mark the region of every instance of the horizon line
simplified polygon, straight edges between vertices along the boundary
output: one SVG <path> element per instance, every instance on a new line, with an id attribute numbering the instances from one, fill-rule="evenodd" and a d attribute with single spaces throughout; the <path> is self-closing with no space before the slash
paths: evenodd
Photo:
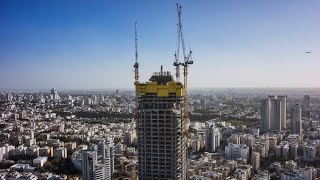
<path id="1" fill-rule="evenodd" d="M 320 86 L 304 86 L 306 87 L 300 86 L 267 86 L 263 87 L 259 86 L 254 87 L 254 86 L 243 87 L 239 86 L 218 86 L 216 87 L 191 87 L 187 88 L 190 90 L 207 89 L 320 89 Z M 55 88 L 56 90 L 65 91 L 108 91 L 123 90 L 128 91 L 128 90 L 132 91 L 135 89 L 133 88 L 125 88 L 122 87 L 118 88 Z M 50 90 L 55 87 L 51 87 L 49 88 L 0 88 L 0 92 L 3 91 L 27 91 L 25 90 L 34 91 L 43 91 Z"/>

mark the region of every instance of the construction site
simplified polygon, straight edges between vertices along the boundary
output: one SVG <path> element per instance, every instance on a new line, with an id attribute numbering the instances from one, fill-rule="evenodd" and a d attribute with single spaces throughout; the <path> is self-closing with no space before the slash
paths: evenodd
<path id="1" fill-rule="evenodd" d="M 188 112 L 188 95 L 187 91 L 188 77 L 188 67 L 193 64 L 192 57 L 192 51 L 186 52 L 185 48 L 185 44 L 183 36 L 181 14 L 181 6 L 177 5 L 177 14 L 178 18 L 177 29 L 177 48 L 175 54 L 175 61 L 173 64 L 176 70 L 175 77 L 168 71 L 164 71 L 162 66 L 159 72 L 154 73 L 148 81 L 142 83 L 139 79 L 139 70 L 137 37 L 137 24 L 135 24 L 135 62 L 134 66 L 135 72 L 135 82 L 134 82 L 137 99 L 136 116 L 136 121 L 138 140 L 138 178 L 144 180 L 156 179 L 163 180 L 172 179 L 183 180 L 187 179 L 186 175 L 187 169 L 187 152 L 189 121 Z M 181 66 L 183 70 L 183 82 L 180 81 L 180 70 Z"/>

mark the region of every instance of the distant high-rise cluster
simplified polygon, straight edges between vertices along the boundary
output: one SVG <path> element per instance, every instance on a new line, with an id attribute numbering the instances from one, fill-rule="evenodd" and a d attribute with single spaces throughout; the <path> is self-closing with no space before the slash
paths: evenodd
<path id="1" fill-rule="evenodd" d="M 60 98 L 60 97 L 56 89 L 54 88 L 50 90 L 52 91 L 51 92 L 50 99 L 55 100 L 59 100 Z"/>
<path id="2" fill-rule="evenodd" d="M 295 104 L 291 109 L 291 113 L 290 111 L 291 117 L 291 133 L 300 134 L 302 133 L 302 123 L 301 119 L 302 113 L 302 108 L 300 104 Z"/>
<path id="3" fill-rule="evenodd" d="M 7 101 L 11 102 L 12 100 L 13 102 L 14 98 L 12 94 L 11 93 L 5 94 L 6 93 L 1 93 L 0 96 L 0 100 Z"/>
<path id="4" fill-rule="evenodd" d="M 112 179 L 112 174 L 114 170 L 114 162 L 113 157 L 114 159 L 112 144 L 103 140 L 101 140 L 98 144 L 97 146 L 90 150 L 86 150 L 82 151 L 82 178 L 86 180 L 99 180 Z"/>
<path id="5" fill-rule="evenodd" d="M 261 102 L 261 127 L 262 131 L 266 132 L 267 131 L 280 131 L 285 129 L 286 127 L 286 107 L 287 97 L 285 96 L 270 96 L 266 99 L 262 99 Z"/>

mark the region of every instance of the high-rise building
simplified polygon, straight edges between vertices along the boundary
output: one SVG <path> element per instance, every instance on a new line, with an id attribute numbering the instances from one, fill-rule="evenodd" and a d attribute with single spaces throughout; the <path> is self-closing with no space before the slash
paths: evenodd
<path id="1" fill-rule="evenodd" d="M 285 129 L 286 127 L 286 96 L 282 96 L 276 97 L 278 96 L 270 96 L 266 99 L 262 99 L 261 102 L 261 127 L 262 131 L 266 132 L 267 131 L 280 131 Z"/>
<path id="2" fill-rule="evenodd" d="M 219 129 L 213 124 L 208 124 L 206 127 L 206 139 L 205 143 L 206 151 L 210 152 L 214 152 L 218 146 L 220 146 L 221 135 Z"/>
<path id="3" fill-rule="evenodd" d="M 308 95 L 304 95 L 303 102 L 303 110 L 305 111 L 309 111 L 310 109 L 310 96 Z"/>
<path id="4" fill-rule="evenodd" d="M 280 106 L 281 116 L 280 114 L 281 118 L 281 129 L 283 130 L 287 128 L 287 97 L 285 96 L 278 96 L 278 101 L 280 101 Z"/>
<path id="5" fill-rule="evenodd" d="M 302 123 L 301 119 L 302 113 L 302 108 L 300 104 L 295 104 L 291 109 L 291 133 L 297 134 L 301 134 L 302 132 Z"/>
<path id="6" fill-rule="evenodd" d="M 270 120 L 271 104 L 270 99 L 262 99 L 261 102 L 261 130 L 264 131 L 268 131 L 270 128 Z"/>
<path id="7" fill-rule="evenodd" d="M 99 180 L 112 179 L 112 174 L 114 170 L 114 158 L 112 144 L 110 141 L 101 140 L 98 144 L 95 149 L 87 150 L 82 151 L 82 178 L 86 180 Z"/>
<path id="8" fill-rule="evenodd" d="M 186 179 L 186 171 L 187 163 L 186 159 L 187 151 L 187 138 L 186 134 L 188 129 L 188 123 L 183 122 L 183 106 L 185 90 L 184 86 L 180 83 L 175 81 L 169 72 L 163 72 L 162 67 L 160 73 L 154 73 L 149 82 L 143 83 L 135 82 L 136 92 L 138 104 L 137 111 L 137 123 L 138 145 L 138 175 L 140 180 L 151 179 L 156 179 L 160 180 L 171 179 Z"/>
<path id="9" fill-rule="evenodd" d="M 82 152 L 82 178 L 88 180 L 94 180 L 95 178 L 95 171 L 98 164 L 97 151 L 85 150 L 83 151 Z"/>
<path id="10" fill-rule="evenodd" d="M 100 140 L 99 144 L 98 145 L 98 155 L 102 158 L 102 162 L 104 170 L 105 176 L 104 174 L 105 179 L 112 179 L 112 174 L 114 170 L 114 159 L 113 146 L 111 141 Z"/>

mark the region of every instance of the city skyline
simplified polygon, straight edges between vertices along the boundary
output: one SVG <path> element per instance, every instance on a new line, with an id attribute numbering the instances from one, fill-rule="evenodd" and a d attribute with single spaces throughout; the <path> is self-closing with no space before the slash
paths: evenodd
<path id="1" fill-rule="evenodd" d="M 0 83 L 2 88 L 15 88 L 42 89 L 54 87 L 58 89 L 107 89 L 126 88 L 133 89 L 134 37 L 134 22 L 138 20 L 138 37 L 139 61 L 141 68 L 141 81 L 145 81 L 154 72 L 159 70 L 161 64 L 166 69 L 174 73 L 173 63 L 177 37 L 176 30 L 177 19 L 175 3 L 171 1 L 142 1 L 138 3 L 128 1 L 122 2 L 109 2 L 97 1 L 93 3 L 78 1 L 39 1 L 17 2 L 1 1 L 0 6 L 0 60 L 2 67 L 0 74 L 1 78 Z M 320 16 L 318 1 L 271 1 L 265 2 L 247 1 L 240 3 L 229 1 L 220 2 L 216 1 L 204 1 L 198 2 L 186 1 L 182 3 L 184 33 L 187 49 L 192 48 L 195 63 L 190 70 L 190 88 L 209 87 L 319 87 L 320 81 L 317 69 L 320 63 L 317 59 L 319 55 L 319 25 L 316 21 Z"/>

